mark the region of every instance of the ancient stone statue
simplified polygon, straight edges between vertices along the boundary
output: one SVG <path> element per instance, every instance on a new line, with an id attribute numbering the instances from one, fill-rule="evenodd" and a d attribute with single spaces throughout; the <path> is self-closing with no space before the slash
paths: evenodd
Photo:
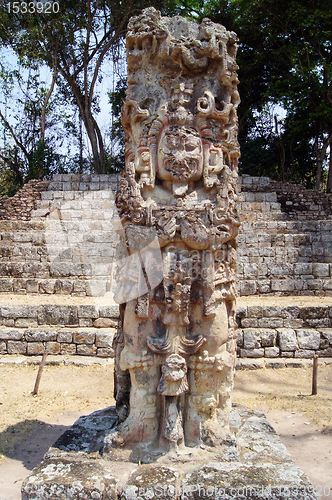
<path id="1" fill-rule="evenodd" d="M 218 446 L 227 436 L 236 347 L 236 326 L 234 316 L 236 261 L 236 236 L 239 224 L 236 209 L 237 160 L 239 156 L 237 110 L 239 102 L 236 56 L 236 34 L 205 18 L 199 25 L 178 17 L 171 18 L 163 17 L 153 8 L 149 8 L 130 20 L 127 37 L 128 85 L 122 120 L 126 136 L 125 169 L 116 201 L 123 233 L 122 245 L 119 249 L 119 287 L 116 298 L 121 304 L 121 327 L 116 340 L 116 403 L 120 424 L 106 437 L 104 453 L 120 446 L 133 446 L 136 442 L 147 451 L 160 450 L 164 452 L 203 445 Z"/>

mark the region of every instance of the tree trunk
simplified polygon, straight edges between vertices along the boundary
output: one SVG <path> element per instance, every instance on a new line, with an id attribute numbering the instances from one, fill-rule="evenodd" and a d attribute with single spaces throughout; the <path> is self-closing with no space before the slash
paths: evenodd
<path id="1" fill-rule="evenodd" d="M 321 181 L 322 173 L 323 161 L 325 157 L 327 149 L 330 145 L 332 141 L 332 133 L 330 132 L 328 137 L 324 142 L 322 147 L 320 151 L 319 152 L 318 141 L 318 137 L 316 137 L 315 144 L 316 153 L 317 157 L 317 170 L 316 177 L 315 190 L 319 190 Z"/>
<path id="2" fill-rule="evenodd" d="M 332 144 L 330 144 L 329 162 L 329 168 L 327 182 L 327 190 L 326 188 L 327 193 L 330 193 L 332 189 Z"/>

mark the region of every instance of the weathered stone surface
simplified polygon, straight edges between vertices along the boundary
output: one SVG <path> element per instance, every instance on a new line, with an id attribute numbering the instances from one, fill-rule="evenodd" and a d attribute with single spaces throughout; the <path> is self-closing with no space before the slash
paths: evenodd
<path id="1" fill-rule="evenodd" d="M 99 307 L 99 314 L 100 318 L 117 318 L 119 314 L 119 306 L 116 304 L 112 305 L 107 306 L 103 305 Z"/>
<path id="2" fill-rule="evenodd" d="M 316 351 L 314 350 L 304 349 L 300 349 L 296 351 L 295 350 L 294 357 L 297 358 L 302 358 L 304 359 L 313 358 L 316 353 Z"/>
<path id="3" fill-rule="evenodd" d="M 71 325 L 78 324 L 78 319 L 77 306 L 61 306 L 48 304 L 46 305 L 38 306 L 38 323 L 42 325 L 42 324 L 55 325 Z"/>
<path id="4" fill-rule="evenodd" d="M 15 326 L 18 328 L 28 328 L 37 327 L 38 325 L 37 319 L 29 318 L 19 318 L 15 320 Z"/>
<path id="5" fill-rule="evenodd" d="M 0 340 L 6 340 L 17 341 L 22 339 L 23 337 L 23 331 L 21 330 L 4 328 L 0 328 Z"/>
<path id="6" fill-rule="evenodd" d="M 27 352 L 27 342 L 13 341 L 8 341 L 7 344 L 7 348 L 8 354 L 26 354 Z"/>
<path id="7" fill-rule="evenodd" d="M 86 500 L 117 500 L 117 495 L 116 486 L 117 480 L 113 475 L 111 467 L 107 463 L 77 456 L 76 459 L 54 458 L 50 458 L 43 461 L 35 470 L 34 474 L 24 481 L 22 488 L 22 500 L 30 500 L 35 499 L 52 500 L 56 499 L 67 500 L 75 499 Z"/>
<path id="8" fill-rule="evenodd" d="M 309 350 L 315 349 L 315 350 L 319 349 L 320 345 L 320 332 L 316 330 L 309 330 L 299 329 L 301 330 L 297 330 L 297 338 L 300 349 Z"/>
<path id="9" fill-rule="evenodd" d="M 264 350 L 264 356 L 267 358 L 273 358 L 278 357 L 280 353 L 280 349 L 277 347 L 266 347 Z"/>
<path id="10" fill-rule="evenodd" d="M 254 348 L 250 349 L 240 349 L 240 356 L 246 358 L 257 358 L 264 357 L 264 349 L 262 348 Z"/>
<path id="11" fill-rule="evenodd" d="M 77 344 L 93 344 L 95 341 L 95 332 L 90 330 L 75 330 L 74 334 L 73 335 L 73 342 Z"/>
<path id="12" fill-rule="evenodd" d="M 36 318 L 37 316 L 37 307 L 35 306 L 6 306 L 2 305 L 0 309 L 2 318 L 3 317 L 8 318 L 18 319 L 16 318 Z"/>
<path id="13" fill-rule="evenodd" d="M 93 323 L 93 326 L 96 328 L 116 328 L 118 325 L 117 321 L 111 319 L 106 317 L 96 319 Z"/>
<path id="14" fill-rule="evenodd" d="M 294 351 L 298 349 L 298 344 L 296 334 L 294 330 L 293 329 L 285 328 L 278 328 L 277 330 L 278 334 L 278 338 L 279 344 L 280 347 L 283 352 L 288 351 Z"/>
<path id="15" fill-rule="evenodd" d="M 259 329 L 249 329 L 245 328 L 243 331 L 243 343 L 244 349 L 256 349 L 261 347 L 261 337 L 260 333 L 261 333 Z"/>
<path id="16" fill-rule="evenodd" d="M 277 331 L 273 329 L 261 329 L 260 331 L 261 343 L 262 347 L 273 347 L 276 345 Z"/>
<path id="17" fill-rule="evenodd" d="M 28 342 L 27 345 L 27 354 L 30 355 L 36 355 L 41 354 L 43 353 L 45 349 L 45 345 L 41 342 Z"/>
<path id="18" fill-rule="evenodd" d="M 26 341 L 31 342 L 55 341 L 57 337 L 57 332 L 54 328 L 53 330 L 38 329 L 32 330 L 33 329 L 29 330 L 25 330 L 25 337 Z"/>
<path id="19" fill-rule="evenodd" d="M 98 332 L 96 335 L 96 345 L 98 348 L 101 347 L 112 348 L 113 341 L 116 331 L 114 328 L 110 328 L 106 330 L 108 331 Z"/>
<path id="20" fill-rule="evenodd" d="M 263 414 L 252 412 L 240 405 L 234 405 L 230 417 L 230 426 L 233 436 L 220 451 L 207 447 L 198 451 L 191 448 L 184 449 L 170 459 L 166 455 L 159 457 L 156 463 L 139 465 L 128 460 L 130 453 L 135 454 L 135 447 L 128 453 L 114 448 L 109 462 L 99 458 L 98 452 L 103 445 L 103 437 L 109 428 L 116 424 L 116 415 L 113 407 L 81 418 L 59 438 L 55 444 L 46 454 L 44 459 L 32 472 L 22 485 L 22 500 L 79 500 L 115 500 L 119 498 L 123 500 L 147 500 L 162 498 L 169 500 L 179 498 L 199 499 L 206 498 L 217 499 L 283 500 L 288 497 L 294 500 L 317 500 L 314 488 L 302 471 L 296 466 L 279 438 Z"/>

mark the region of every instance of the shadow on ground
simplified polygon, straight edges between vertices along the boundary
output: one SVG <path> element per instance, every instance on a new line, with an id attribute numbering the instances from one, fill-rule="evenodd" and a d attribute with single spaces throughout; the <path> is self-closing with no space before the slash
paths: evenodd
<path id="1" fill-rule="evenodd" d="M 0 433 L 0 453 L 6 457 L 11 459 L 20 461 L 26 469 L 31 470 L 40 462 L 49 448 L 69 427 L 62 425 L 53 425 L 37 420 L 25 420 L 9 427 L 4 431 Z"/>

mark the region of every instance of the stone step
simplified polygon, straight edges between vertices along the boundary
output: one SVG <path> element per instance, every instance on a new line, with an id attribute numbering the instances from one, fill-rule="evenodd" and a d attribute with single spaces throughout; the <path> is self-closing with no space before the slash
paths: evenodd
<path id="1" fill-rule="evenodd" d="M 101 299 L 94 300 L 89 298 L 76 299 L 73 305 L 69 298 L 59 296 L 45 298 L 43 303 L 40 297 L 21 297 L 0 295 L 0 354 L 23 354 L 34 355 L 41 354 L 46 347 L 51 354 L 73 354 L 107 356 L 113 356 L 112 343 L 116 328 L 119 307 Z M 309 297 L 298 298 L 292 297 L 287 298 L 277 297 L 266 298 L 258 297 L 241 297 L 238 301 L 236 312 L 236 319 L 239 326 L 238 333 L 238 358 L 261 358 L 272 359 L 311 358 L 316 354 L 322 357 L 332 357 L 332 303 L 330 299 L 322 298 L 313 300 Z"/>
<path id="2" fill-rule="evenodd" d="M 97 328 L 89 327 L 65 328 L 67 327 L 52 327 L 46 325 L 35 327 L 24 326 L 15 328 L 0 326 L 0 354 L 41 355 L 46 348 L 50 354 L 71 355 L 94 355 L 102 357 L 114 357 L 114 352 L 112 346 L 116 328 L 112 327 Z M 27 318 L 24 322 L 28 323 Z"/>
<path id="3" fill-rule="evenodd" d="M 53 295 L 53 294 L 66 296 L 70 295 L 74 297 L 88 296 L 89 297 L 102 297 L 110 290 L 111 284 L 110 276 L 106 277 L 99 276 L 97 279 L 82 277 L 46 278 L 10 277 L 0 277 L 0 293 L 25 295 L 28 294 Z"/>

